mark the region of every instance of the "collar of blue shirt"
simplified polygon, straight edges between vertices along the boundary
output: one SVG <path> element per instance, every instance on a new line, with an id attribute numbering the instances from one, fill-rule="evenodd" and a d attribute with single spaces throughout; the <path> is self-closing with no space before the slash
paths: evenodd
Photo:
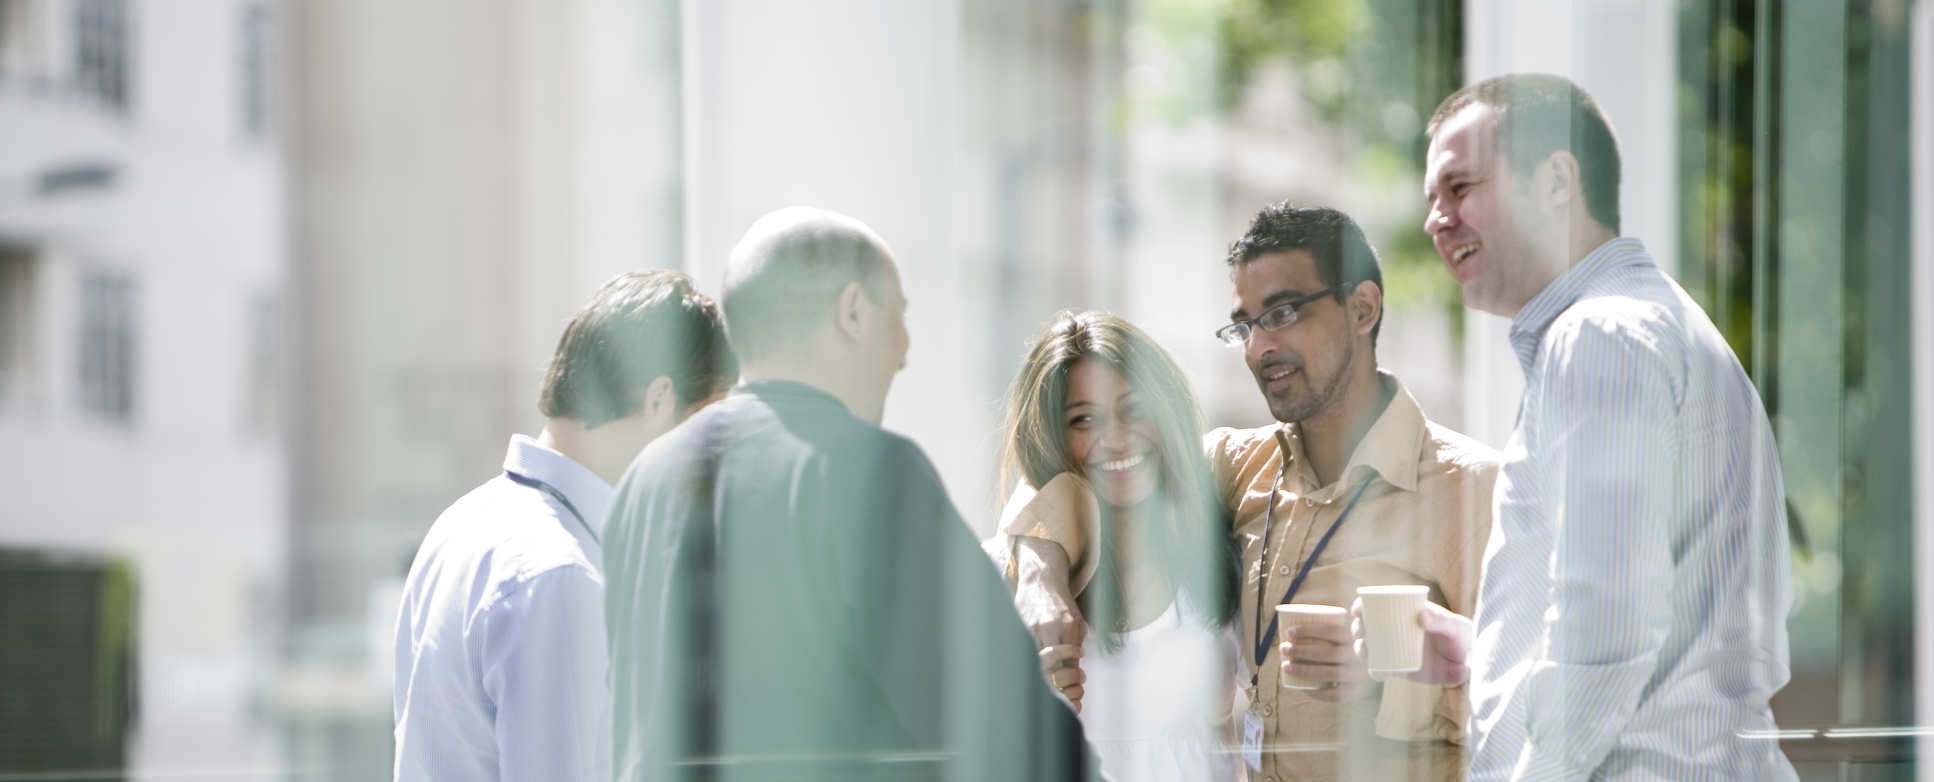
<path id="1" fill-rule="evenodd" d="M 602 538 L 607 513 L 615 490 L 589 469 L 560 453 L 542 446 L 533 438 L 518 434 L 512 436 L 503 465 L 506 471 L 547 484 L 564 495 L 579 513 L 584 514 L 583 522 L 595 538 Z"/>
<path id="2" fill-rule="evenodd" d="M 1534 296 L 1511 320 L 1510 340 L 1527 370 L 1535 349 L 1553 322 L 1577 300 L 1589 282 L 1608 271 L 1626 266 L 1652 263 L 1640 240 L 1633 237 L 1617 237 L 1599 246 Z"/>

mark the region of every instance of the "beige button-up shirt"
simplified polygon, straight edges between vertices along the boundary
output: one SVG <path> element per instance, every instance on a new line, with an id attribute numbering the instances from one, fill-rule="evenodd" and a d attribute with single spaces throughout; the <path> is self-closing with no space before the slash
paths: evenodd
<path id="1" fill-rule="evenodd" d="M 1243 430 L 1219 428 L 1204 437 L 1217 485 L 1242 549 L 1242 598 L 1238 621 L 1243 632 L 1243 664 L 1253 663 L 1259 624 L 1266 633 L 1275 606 L 1320 539 L 1365 481 L 1372 482 L 1311 569 L 1293 602 L 1349 606 L 1359 586 L 1420 583 L 1431 587 L 1430 599 L 1468 617 L 1473 613 L 1485 543 L 1491 526 L 1490 504 L 1499 455 L 1483 444 L 1426 420 L 1416 402 L 1392 375 L 1380 375 L 1392 398 L 1350 456 L 1340 481 L 1319 486 L 1293 423 Z M 1401 680 L 1387 682 L 1359 701 L 1334 704 L 1313 699 L 1303 690 L 1281 688 L 1277 638 L 1272 638 L 1258 673 L 1256 713 L 1264 720 L 1261 780 L 1462 780 L 1468 705 L 1463 687 L 1439 688 Z M 1282 475 L 1266 550 L 1262 538 L 1273 482 Z"/>

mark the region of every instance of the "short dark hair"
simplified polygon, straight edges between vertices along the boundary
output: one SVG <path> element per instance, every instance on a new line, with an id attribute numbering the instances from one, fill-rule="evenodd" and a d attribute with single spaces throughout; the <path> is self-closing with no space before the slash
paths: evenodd
<path id="1" fill-rule="evenodd" d="M 869 299 L 877 303 L 885 302 L 882 271 L 891 259 L 883 242 L 860 221 L 835 212 L 803 207 L 793 207 L 772 212 L 755 222 L 735 248 L 727 266 L 722 297 L 726 321 L 735 345 L 749 361 L 765 357 L 791 346 L 833 310 L 843 287 L 857 281 Z"/>
<path id="2" fill-rule="evenodd" d="M 539 409 L 546 417 L 572 419 L 590 428 L 637 413 L 644 401 L 643 394 L 656 377 L 670 377 L 678 404 L 687 407 L 718 392 L 738 377 L 738 359 L 728 341 L 719 309 L 713 300 L 698 292 L 687 274 L 656 270 L 621 274 L 604 284 L 574 315 L 561 336 L 540 390 Z"/>
<path id="3" fill-rule="evenodd" d="M 1444 98 L 1426 124 L 1425 135 L 1433 139 L 1444 123 L 1471 105 L 1489 106 L 1499 114 L 1496 141 L 1516 174 L 1526 175 L 1555 151 L 1569 151 L 1578 162 L 1580 183 L 1589 216 L 1616 234 L 1620 231 L 1619 196 L 1621 169 L 1617 140 L 1606 116 L 1590 95 L 1568 79 L 1550 74 L 1525 73 L 1495 77 L 1465 87 Z"/>
<path id="4" fill-rule="evenodd" d="M 1267 205 L 1258 212 L 1247 231 L 1230 246 L 1225 263 L 1233 270 L 1261 255 L 1296 250 L 1308 251 L 1314 259 L 1319 278 L 1327 288 L 1349 283 L 1372 282 L 1382 291 L 1384 286 L 1377 254 L 1360 227 L 1346 213 L 1327 207 L 1296 206 L 1287 200 Z M 1380 332 L 1382 316 L 1381 311 L 1371 333 L 1373 347 Z M 1334 294 L 1339 301 L 1346 300 L 1350 290 L 1339 290 Z"/>

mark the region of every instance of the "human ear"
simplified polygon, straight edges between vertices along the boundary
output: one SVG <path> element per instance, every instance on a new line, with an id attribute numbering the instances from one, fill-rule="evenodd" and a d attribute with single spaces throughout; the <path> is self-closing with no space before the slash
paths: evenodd
<path id="1" fill-rule="evenodd" d="M 1357 283 L 1351 293 L 1349 300 L 1353 329 L 1359 333 L 1367 335 L 1374 329 L 1382 314 L 1383 294 L 1381 286 L 1367 280 Z"/>
<path id="2" fill-rule="evenodd" d="M 856 281 L 847 284 L 842 288 L 836 302 L 834 313 L 836 328 L 847 338 L 854 341 L 862 341 L 866 332 L 868 313 L 862 300 L 865 294 L 861 284 Z"/>
<path id="3" fill-rule="evenodd" d="M 1579 163 L 1569 151 L 1560 150 L 1552 153 L 1539 167 L 1537 177 L 1537 189 L 1541 202 L 1555 212 L 1562 211 L 1580 196 Z"/>
<path id="4" fill-rule="evenodd" d="M 673 382 L 669 376 L 658 376 L 648 385 L 644 393 L 642 411 L 646 420 L 655 422 L 662 421 L 675 421 L 680 416 Z"/>

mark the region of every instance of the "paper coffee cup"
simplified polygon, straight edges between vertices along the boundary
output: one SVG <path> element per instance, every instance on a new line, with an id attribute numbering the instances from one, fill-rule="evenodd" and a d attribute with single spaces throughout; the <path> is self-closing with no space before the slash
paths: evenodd
<path id="1" fill-rule="evenodd" d="M 1406 673 L 1421 670 L 1424 632 L 1417 618 L 1427 599 L 1429 587 L 1420 585 L 1363 586 L 1357 590 L 1360 600 L 1367 667 L 1371 673 Z"/>
<path id="2" fill-rule="evenodd" d="M 1278 639 L 1284 638 L 1289 627 L 1305 624 L 1327 624 L 1347 628 L 1348 620 L 1348 609 L 1326 605 L 1293 603 L 1277 605 L 1278 618 Z M 1324 689 L 1328 683 L 1283 674 L 1280 678 L 1282 688 L 1307 690 Z"/>

